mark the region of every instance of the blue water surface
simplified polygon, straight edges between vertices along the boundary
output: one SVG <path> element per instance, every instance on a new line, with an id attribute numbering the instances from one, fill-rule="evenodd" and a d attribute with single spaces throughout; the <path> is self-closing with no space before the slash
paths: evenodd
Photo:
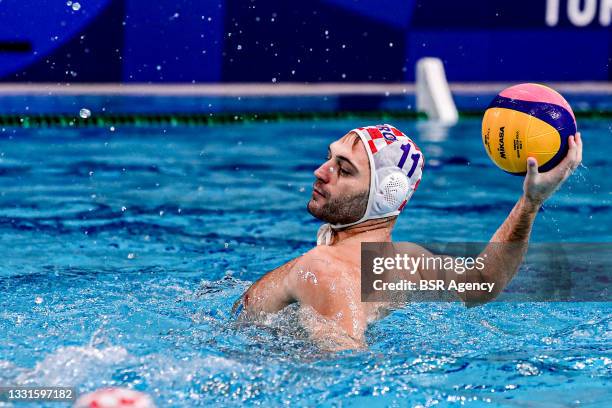
<path id="1" fill-rule="evenodd" d="M 299 326 L 294 309 L 281 312 L 262 327 L 239 325 L 230 316 L 231 303 L 261 274 L 312 248 L 319 223 L 305 211 L 314 178 L 312 172 L 325 158 L 328 144 L 352 128 L 366 124 L 363 120 L 242 124 L 204 127 L 62 129 L 1 129 L 0 147 L 0 384 L 76 386 L 81 393 L 109 385 L 130 387 L 150 393 L 160 407 L 263 405 L 330 406 L 602 406 L 610 400 L 612 317 L 610 303 L 495 303 L 468 309 L 457 303 L 415 303 L 397 311 L 368 329 L 368 351 L 330 353 L 319 349 Z M 422 183 L 397 224 L 394 240 L 415 242 L 488 241 L 522 193 L 522 178 L 503 173 L 489 161 L 481 144 L 479 120 L 463 120 L 450 130 L 415 121 L 394 121 L 421 146 L 427 160 Z M 584 164 L 538 214 L 532 237 L 533 242 L 611 242 L 610 124 L 604 120 L 579 121 L 585 145 Z"/>

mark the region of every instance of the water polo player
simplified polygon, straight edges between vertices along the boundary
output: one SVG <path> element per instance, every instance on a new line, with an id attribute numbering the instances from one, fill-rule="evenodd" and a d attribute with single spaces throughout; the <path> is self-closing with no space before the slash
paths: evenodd
<path id="1" fill-rule="evenodd" d="M 341 334 L 350 340 L 341 343 L 341 348 L 356 348 L 364 345 L 364 334 L 368 324 L 383 315 L 385 304 L 361 301 L 360 251 L 362 242 L 390 242 L 393 228 L 399 215 L 419 185 L 425 161 L 422 153 L 413 141 L 392 125 L 378 125 L 354 129 L 329 146 L 328 159 L 314 173 L 316 179 L 307 209 L 315 217 L 324 222 L 317 233 L 317 246 L 306 253 L 269 272 L 251 286 L 234 305 L 234 311 L 245 319 L 255 318 L 263 314 L 276 312 L 295 302 L 299 303 L 301 309 L 312 309 L 325 319 L 326 324 L 310 331 L 315 338 L 329 338 Z M 582 141 L 579 133 L 568 138 L 569 150 L 564 160 L 547 173 L 539 173 L 536 159 L 529 157 L 522 195 L 489 242 L 522 244 L 502 246 L 495 256 L 486 258 L 484 271 L 466 274 L 462 279 L 475 283 L 493 283 L 496 290 L 471 292 L 468 300 L 465 293 L 457 293 L 465 302 L 481 303 L 491 300 L 505 287 L 520 266 L 537 212 L 542 204 L 564 181 L 582 161 Z M 417 274 L 419 279 L 435 279 L 430 270 L 420 269 Z M 429 252 L 423 248 L 413 244 L 415 257 Z M 452 280 L 453 276 L 450 272 L 445 278 Z"/>

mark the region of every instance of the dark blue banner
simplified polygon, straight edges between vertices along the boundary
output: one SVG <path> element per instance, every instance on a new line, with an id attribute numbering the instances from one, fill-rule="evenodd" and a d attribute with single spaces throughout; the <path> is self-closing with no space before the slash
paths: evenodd
<path id="1" fill-rule="evenodd" d="M 450 81 L 610 81 L 611 33 L 610 26 L 612 3 L 605 0 L 476 1 L 434 0 L 317 0 L 298 2 L 259 0 L 158 0 L 154 2 L 142 0 L 33 1 L 3 0 L 0 10 L 0 79 L 4 81 L 97 82 L 170 82 L 193 83 L 228 82 L 367 82 L 372 81 L 393 82 L 414 80 L 414 64 L 420 57 L 433 56 L 443 59 Z"/>

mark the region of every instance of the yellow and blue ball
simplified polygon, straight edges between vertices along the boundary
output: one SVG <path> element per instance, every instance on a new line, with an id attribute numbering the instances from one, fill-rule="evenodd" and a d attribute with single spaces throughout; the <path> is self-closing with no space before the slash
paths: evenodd
<path id="1" fill-rule="evenodd" d="M 526 83 L 510 87 L 499 93 L 486 110 L 482 124 L 482 138 L 487 153 L 493 162 L 504 171 L 516 175 L 526 175 L 527 157 L 531 156 L 537 159 L 540 173 L 554 168 L 566 155 L 568 150 L 568 136 L 576 134 L 576 123 L 574 114 L 570 106 L 562 96 L 551 88 L 537 84 Z"/>

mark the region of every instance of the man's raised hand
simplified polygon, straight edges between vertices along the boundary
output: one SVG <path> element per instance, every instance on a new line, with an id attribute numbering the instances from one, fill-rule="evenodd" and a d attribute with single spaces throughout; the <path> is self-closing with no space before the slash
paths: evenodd
<path id="1" fill-rule="evenodd" d="M 526 199 L 531 203 L 536 205 L 540 205 L 554 193 L 581 163 L 582 159 L 582 141 L 580 133 L 578 131 L 575 136 L 570 136 L 568 141 L 569 147 L 567 155 L 557 166 L 545 173 L 539 173 L 536 159 L 528 156 L 527 171 L 523 187 Z"/>

